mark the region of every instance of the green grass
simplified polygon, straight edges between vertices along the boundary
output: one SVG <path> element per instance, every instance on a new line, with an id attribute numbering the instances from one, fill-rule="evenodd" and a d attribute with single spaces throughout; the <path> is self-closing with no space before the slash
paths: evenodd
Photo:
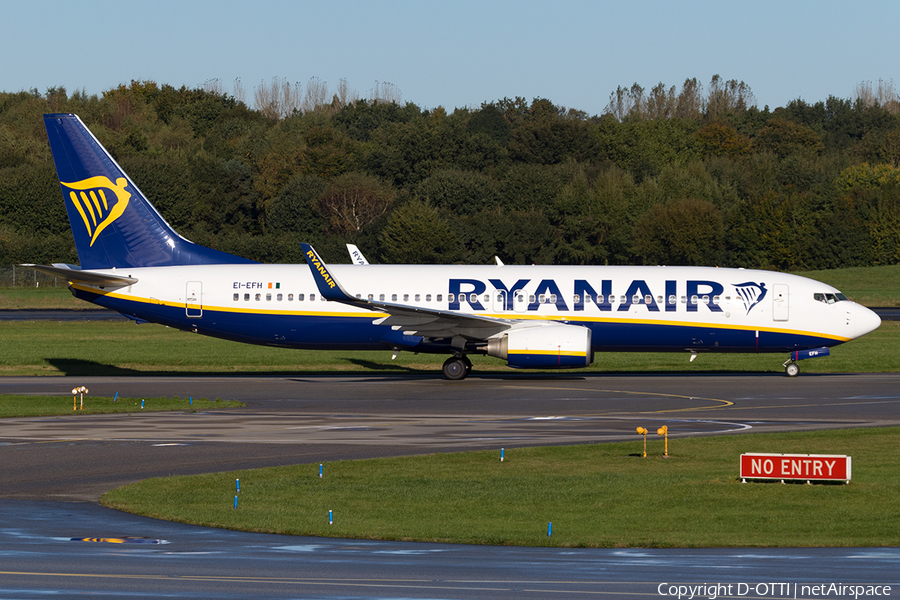
<path id="1" fill-rule="evenodd" d="M 445 454 L 393 459 L 325 463 L 323 479 L 318 478 L 318 464 L 148 480 L 104 494 L 103 504 L 121 510 L 169 520 L 250 531 L 334 537 L 512 545 L 612 547 L 879 546 L 900 546 L 900 505 L 895 501 L 900 493 L 900 428 L 690 438 L 670 440 L 670 459 L 661 458 L 662 440 L 650 440 L 650 458 L 640 458 L 641 442 L 507 450 L 505 462 L 499 462 L 499 451 Z M 739 483 L 739 454 L 747 452 L 849 454 L 854 462 L 852 484 L 819 484 Z M 241 485 L 238 510 L 233 509 L 236 477 Z M 333 510 L 334 525 L 328 525 L 328 510 Z M 546 536 L 549 521 L 553 523 L 553 537 Z"/>
<path id="2" fill-rule="evenodd" d="M 0 321 L 0 375 L 118 375 L 186 372 L 230 374 L 243 372 L 272 374 L 366 372 L 433 374 L 439 372 L 445 356 L 403 353 L 392 361 L 390 351 L 351 352 L 347 351 L 302 351 L 250 345 L 210 338 L 155 325 L 137 325 L 131 322 L 108 322 Z M 704 353 L 691 363 L 687 352 L 677 353 L 597 353 L 593 367 L 570 372 L 674 372 L 695 373 L 722 372 L 783 372 L 782 363 L 788 356 L 780 354 L 744 354 L 736 355 Z M 900 354 L 896 350 L 900 341 L 900 322 L 885 322 L 879 329 L 864 337 L 834 348 L 831 357 L 801 361 L 802 372 L 900 372 Z M 500 359 L 472 355 L 476 373 L 512 373 Z"/>
<path id="3" fill-rule="evenodd" d="M 0 417 L 20 417 L 117 413 L 151 411 L 200 410 L 215 408 L 232 408 L 246 406 L 243 402 L 234 401 L 210 400 L 206 398 L 150 397 L 145 398 L 105 397 L 77 394 L 74 403 L 72 395 L 51 396 L 0 395 Z"/>
<path id="4" fill-rule="evenodd" d="M 0 309 L 6 310 L 49 309 L 72 309 L 76 310 L 95 309 L 99 307 L 75 298 L 65 285 L 57 287 L 50 286 L 32 287 L 0 287 Z"/>

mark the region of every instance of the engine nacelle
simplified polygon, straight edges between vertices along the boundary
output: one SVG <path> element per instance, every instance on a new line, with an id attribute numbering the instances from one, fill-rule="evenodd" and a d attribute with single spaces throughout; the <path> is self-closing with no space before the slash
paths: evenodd
<path id="1" fill-rule="evenodd" d="M 591 330 L 586 327 L 556 323 L 510 330 L 500 338 L 488 340 L 487 354 L 507 361 L 507 366 L 523 368 L 577 368 L 589 366 L 593 359 L 591 347 Z"/>

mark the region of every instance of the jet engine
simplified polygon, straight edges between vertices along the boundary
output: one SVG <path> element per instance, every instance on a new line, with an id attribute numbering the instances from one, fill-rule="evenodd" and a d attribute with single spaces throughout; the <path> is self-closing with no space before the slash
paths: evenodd
<path id="1" fill-rule="evenodd" d="M 591 330 L 586 327 L 556 323 L 549 323 L 542 325 L 512 329 L 506 332 L 500 337 L 488 340 L 487 354 L 507 361 L 507 366 L 521 368 L 576 368 L 589 366 L 593 359 L 591 344 Z"/>

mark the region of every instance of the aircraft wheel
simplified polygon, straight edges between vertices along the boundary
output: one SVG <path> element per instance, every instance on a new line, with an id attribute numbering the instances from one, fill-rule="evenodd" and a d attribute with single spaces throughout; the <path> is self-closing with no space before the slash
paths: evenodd
<path id="1" fill-rule="evenodd" d="M 787 376 L 791 377 L 795 377 L 799 374 L 800 370 L 798 365 L 794 362 L 789 362 L 785 367 L 785 371 Z"/>
<path id="2" fill-rule="evenodd" d="M 442 368 L 443 375 L 446 379 L 454 381 L 463 379 L 470 373 L 470 366 L 467 367 L 468 358 L 452 356 L 445 361 Z"/>

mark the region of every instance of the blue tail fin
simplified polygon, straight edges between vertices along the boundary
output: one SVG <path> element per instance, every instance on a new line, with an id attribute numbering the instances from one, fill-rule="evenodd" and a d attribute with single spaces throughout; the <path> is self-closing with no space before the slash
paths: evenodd
<path id="1" fill-rule="evenodd" d="M 72 114 L 46 114 L 44 121 L 82 269 L 218 264 L 252 263 L 252 261 L 192 243 L 175 232 L 77 116 Z"/>

